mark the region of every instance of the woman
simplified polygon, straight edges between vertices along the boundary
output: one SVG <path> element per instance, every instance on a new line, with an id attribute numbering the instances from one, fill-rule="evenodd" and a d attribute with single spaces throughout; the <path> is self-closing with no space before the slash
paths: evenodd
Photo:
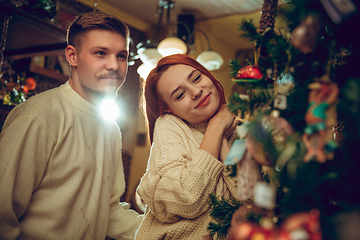
<path id="1" fill-rule="evenodd" d="M 144 219 L 137 233 L 136 240 L 151 239 L 200 239 L 207 234 L 207 228 L 210 220 L 208 200 L 211 193 L 226 199 L 236 196 L 236 179 L 229 177 L 222 163 L 230 149 L 227 138 L 235 128 L 238 123 L 225 105 L 225 96 L 223 88 L 210 72 L 197 62 L 186 55 L 179 54 L 162 58 L 150 73 L 145 83 L 144 92 L 145 113 L 148 123 L 150 140 L 152 145 L 146 173 L 142 178 L 137 192 L 147 205 Z"/>

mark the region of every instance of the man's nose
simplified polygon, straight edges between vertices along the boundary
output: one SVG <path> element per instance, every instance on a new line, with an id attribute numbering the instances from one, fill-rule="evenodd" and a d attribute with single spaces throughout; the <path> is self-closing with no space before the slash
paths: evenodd
<path id="1" fill-rule="evenodd" d="M 106 67 L 107 70 L 117 71 L 119 68 L 119 64 L 118 60 L 119 61 L 117 57 L 115 56 L 109 56 L 107 60 Z"/>

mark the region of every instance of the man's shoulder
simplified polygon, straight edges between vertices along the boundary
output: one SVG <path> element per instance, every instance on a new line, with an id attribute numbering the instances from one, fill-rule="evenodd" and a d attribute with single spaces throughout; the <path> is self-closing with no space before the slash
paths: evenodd
<path id="1" fill-rule="evenodd" d="M 42 92 L 30 97 L 24 102 L 18 105 L 10 112 L 9 117 L 19 117 L 31 115 L 35 116 L 39 115 L 48 114 L 56 112 L 55 109 L 61 100 L 63 94 L 62 94 L 60 90 L 61 86 L 56 88 L 52 89 Z"/>

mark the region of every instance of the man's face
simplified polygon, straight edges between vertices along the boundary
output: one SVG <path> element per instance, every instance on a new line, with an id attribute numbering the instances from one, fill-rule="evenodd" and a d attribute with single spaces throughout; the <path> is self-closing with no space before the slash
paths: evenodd
<path id="1" fill-rule="evenodd" d="M 82 35 L 78 45 L 74 48 L 73 62 L 70 63 L 73 69 L 71 78 L 70 79 L 70 84 L 76 92 L 85 99 L 91 102 L 95 101 L 94 97 L 104 95 L 114 96 L 118 88 L 121 86 L 125 79 L 127 72 L 128 64 L 127 66 L 128 51 L 126 41 L 122 35 L 112 31 L 99 29 L 91 30 Z"/>

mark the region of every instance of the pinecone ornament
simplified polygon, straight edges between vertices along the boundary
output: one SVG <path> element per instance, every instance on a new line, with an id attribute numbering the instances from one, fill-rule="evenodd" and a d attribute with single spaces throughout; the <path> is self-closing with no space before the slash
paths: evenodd
<path id="1" fill-rule="evenodd" d="M 266 29 L 270 28 L 273 29 L 275 24 L 275 18 L 277 10 L 278 2 L 278 0 L 264 0 L 264 2 L 262 8 L 262 12 L 260 21 L 259 32 L 260 34 L 264 33 Z"/>

